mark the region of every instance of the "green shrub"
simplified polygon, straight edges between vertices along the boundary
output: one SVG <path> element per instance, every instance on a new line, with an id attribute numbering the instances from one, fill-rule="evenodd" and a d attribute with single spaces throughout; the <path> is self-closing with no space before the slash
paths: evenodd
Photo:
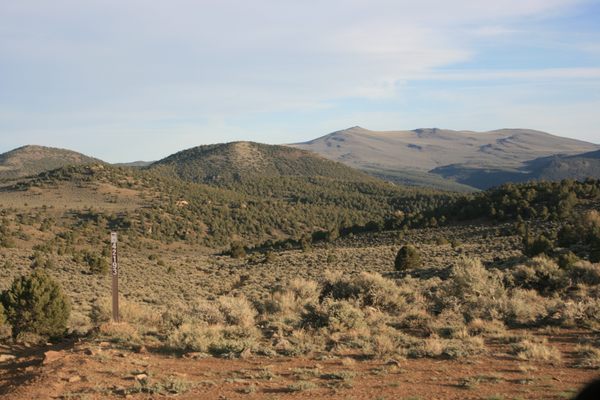
<path id="1" fill-rule="evenodd" d="M 417 249 L 410 245 L 406 245 L 401 247 L 397 254 L 395 261 L 395 269 L 398 271 L 417 268 L 420 266 L 421 262 L 420 255 Z"/>
<path id="2" fill-rule="evenodd" d="M 4 307 L 2 303 L 0 301 L 0 326 L 4 324 L 6 321 L 6 316 Z"/>
<path id="3" fill-rule="evenodd" d="M 361 309 L 351 302 L 343 300 L 335 300 L 329 299 L 318 305 L 308 306 L 303 316 L 303 325 L 316 329 L 325 327 L 334 332 L 343 332 L 352 329 L 358 329 L 366 327 L 365 315 Z"/>
<path id="4" fill-rule="evenodd" d="M 246 251 L 243 245 L 239 242 L 234 242 L 231 244 L 230 255 L 233 258 L 242 258 L 246 257 Z"/>
<path id="5" fill-rule="evenodd" d="M 554 243 L 549 239 L 543 235 L 541 235 L 533 239 L 527 236 L 524 240 L 524 254 L 529 257 L 533 257 L 544 254 L 546 255 L 550 255 L 554 248 Z"/>
<path id="6" fill-rule="evenodd" d="M 579 260 L 579 259 L 573 252 L 569 251 L 568 252 L 561 254 L 558 259 L 558 264 L 561 268 L 566 269 L 573 267 Z"/>
<path id="7" fill-rule="evenodd" d="M 30 275 L 16 278 L 9 289 L 2 293 L 2 302 L 6 310 L 7 319 L 13 328 L 13 335 L 17 335 L 24 331 L 44 336 L 55 337 L 63 335 L 66 331 L 71 308 L 69 300 L 63 292 L 59 284 L 47 274 L 41 270 L 36 270 Z"/>
<path id="8" fill-rule="evenodd" d="M 94 254 L 90 252 L 86 252 L 83 256 L 83 260 L 88 264 L 91 273 L 101 275 L 105 274 L 109 271 L 110 267 L 109 263 L 104 257 Z"/>

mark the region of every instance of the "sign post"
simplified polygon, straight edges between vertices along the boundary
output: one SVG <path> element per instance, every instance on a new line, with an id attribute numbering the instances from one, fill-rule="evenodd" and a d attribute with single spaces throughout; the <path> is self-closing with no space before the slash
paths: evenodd
<path id="1" fill-rule="evenodd" d="M 111 232 L 111 247 L 112 263 L 111 267 L 112 277 L 112 314 L 114 323 L 119 321 L 118 289 L 118 268 L 117 245 L 117 232 Z"/>

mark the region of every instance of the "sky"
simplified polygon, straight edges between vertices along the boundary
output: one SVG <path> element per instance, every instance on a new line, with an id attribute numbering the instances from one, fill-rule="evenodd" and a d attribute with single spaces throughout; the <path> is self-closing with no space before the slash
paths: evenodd
<path id="1" fill-rule="evenodd" d="M 373 130 L 399 130 L 431 127 L 483 131 L 504 128 L 531 128 L 600 144 L 600 0 L 419 0 L 243 0 L 85 0 L 0 1 L 0 153 L 28 143 L 68 148 L 112 162 L 159 159 L 180 150 L 202 144 L 242 140 L 279 144 L 304 141 L 356 125 Z"/>

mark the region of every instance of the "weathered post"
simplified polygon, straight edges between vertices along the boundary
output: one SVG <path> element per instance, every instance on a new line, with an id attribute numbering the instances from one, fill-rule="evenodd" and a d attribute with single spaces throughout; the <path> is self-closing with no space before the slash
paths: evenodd
<path id="1" fill-rule="evenodd" d="M 118 268 L 117 245 L 117 232 L 111 232 L 111 244 L 112 266 L 111 270 L 112 272 L 112 313 L 114 322 L 118 322 L 119 320 L 118 290 Z"/>

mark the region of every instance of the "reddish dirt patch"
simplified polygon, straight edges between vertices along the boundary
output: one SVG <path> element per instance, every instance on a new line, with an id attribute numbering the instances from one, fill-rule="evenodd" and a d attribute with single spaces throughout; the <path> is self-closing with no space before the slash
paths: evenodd
<path id="1" fill-rule="evenodd" d="M 183 399 L 369 399 L 506 399 L 569 399 L 584 384 L 599 376 L 598 371 L 575 368 L 571 352 L 576 344 L 577 332 L 566 332 L 549 338 L 552 344 L 561 349 L 564 361 L 559 365 L 521 361 L 509 354 L 505 345 L 489 345 L 489 355 L 467 360 L 358 360 L 350 358 L 321 359 L 313 358 L 255 357 L 231 360 L 214 358 L 195 359 L 151 352 L 138 353 L 118 348 L 106 343 L 86 341 L 33 349 L 12 347 L 0 348 L 0 353 L 16 354 L 16 359 L 0 363 L 0 396 L 4 399 L 99 399 L 122 398 L 145 399 L 172 396 Z M 44 353 L 50 350 L 59 353 L 51 353 L 53 360 L 44 364 Z"/>

